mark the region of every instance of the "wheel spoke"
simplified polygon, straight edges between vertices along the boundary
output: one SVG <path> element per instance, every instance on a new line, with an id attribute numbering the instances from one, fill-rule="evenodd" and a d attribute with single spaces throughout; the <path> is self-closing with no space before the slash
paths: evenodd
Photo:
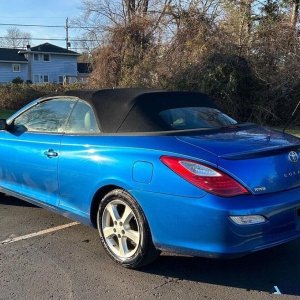
<path id="1" fill-rule="evenodd" d="M 129 251 L 128 248 L 127 244 L 126 237 L 123 237 L 119 239 L 118 238 L 119 246 L 120 255 L 124 257 L 125 256 L 127 255 Z"/>
<path id="2" fill-rule="evenodd" d="M 103 234 L 105 238 L 108 238 L 114 235 L 116 235 L 113 229 L 113 227 L 106 227 L 104 228 L 103 229 Z"/>
<path id="3" fill-rule="evenodd" d="M 126 205 L 125 208 L 124 212 L 121 219 L 123 223 L 124 224 L 128 224 L 132 217 L 133 217 L 133 213 L 130 207 Z"/>
<path id="4" fill-rule="evenodd" d="M 110 203 L 109 203 L 106 208 L 112 220 L 115 221 L 119 220 L 120 218 L 119 214 L 117 210 L 116 206 Z"/>
<path id="5" fill-rule="evenodd" d="M 137 245 L 138 245 L 139 241 L 139 233 L 137 231 L 131 230 L 126 230 L 125 232 L 125 236 L 132 241 Z"/>

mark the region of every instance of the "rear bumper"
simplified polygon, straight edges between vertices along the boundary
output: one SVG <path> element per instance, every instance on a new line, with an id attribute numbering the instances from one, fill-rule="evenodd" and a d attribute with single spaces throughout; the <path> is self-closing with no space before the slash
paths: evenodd
<path id="1" fill-rule="evenodd" d="M 160 249 L 197 256 L 214 257 L 236 257 L 291 241 L 300 237 L 300 189 L 290 190 L 291 191 L 258 196 L 250 195 L 231 198 L 222 198 L 208 194 L 202 198 L 190 198 L 139 191 L 130 191 L 140 204 L 148 220 L 155 246 Z M 253 225 L 237 225 L 228 217 L 241 215 L 263 215 L 267 222 Z"/>

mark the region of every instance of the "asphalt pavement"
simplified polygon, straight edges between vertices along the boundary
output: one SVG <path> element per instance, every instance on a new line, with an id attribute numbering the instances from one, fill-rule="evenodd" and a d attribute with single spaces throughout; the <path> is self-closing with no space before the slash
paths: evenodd
<path id="1" fill-rule="evenodd" d="M 60 227 L 73 221 L 29 204 L 20 200 L 0 194 L 0 299 L 39 299 L 157 299 L 271 299 L 300 299 L 300 240 L 234 260 L 217 260 L 174 255 L 164 252 L 155 263 L 140 270 L 129 270 L 116 265 L 106 254 L 100 243 L 97 230 L 80 224 L 72 224 L 66 228 Z"/>

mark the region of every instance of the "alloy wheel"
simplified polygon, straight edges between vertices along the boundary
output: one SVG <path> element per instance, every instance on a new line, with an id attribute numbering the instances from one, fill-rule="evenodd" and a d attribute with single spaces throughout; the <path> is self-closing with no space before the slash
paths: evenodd
<path id="1" fill-rule="evenodd" d="M 117 199 L 112 201 L 108 203 L 104 209 L 102 216 L 102 228 L 103 236 L 109 248 L 119 259 L 123 260 L 133 256 L 136 252 L 138 248 L 140 241 L 140 231 L 136 216 L 133 211 L 128 204 L 121 200 Z"/>

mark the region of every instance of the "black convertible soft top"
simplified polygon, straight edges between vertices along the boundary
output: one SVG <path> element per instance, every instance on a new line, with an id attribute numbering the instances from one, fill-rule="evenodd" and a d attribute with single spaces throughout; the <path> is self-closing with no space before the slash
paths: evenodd
<path id="1" fill-rule="evenodd" d="M 103 133 L 143 132 L 149 132 L 166 131 L 170 130 L 159 116 L 159 112 L 172 108 L 187 107 L 216 107 L 212 100 L 207 95 L 197 92 L 186 92 L 131 88 L 123 88 L 119 89 L 85 90 L 68 91 L 64 94 L 67 96 L 74 96 L 82 99 L 90 103 L 96 112 Z"/>

